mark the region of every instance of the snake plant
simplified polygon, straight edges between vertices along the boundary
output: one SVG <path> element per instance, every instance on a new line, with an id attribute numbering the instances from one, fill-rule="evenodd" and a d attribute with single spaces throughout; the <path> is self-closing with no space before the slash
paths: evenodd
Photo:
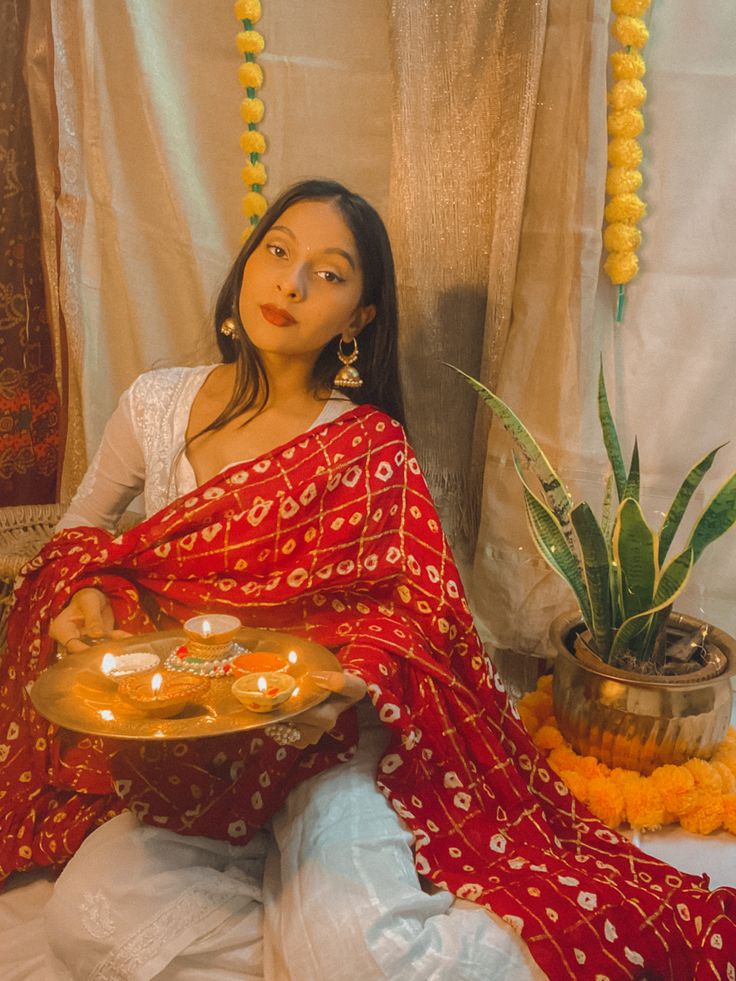
<path id="1" fill-rule="evenodd" d="M 511 435 L 527 467 L 540 481 L 542 496 L 533 493 L 518 454 L 514 452 L 514 464 L 522 484 L 526 516 L 535 545 L 549 566 L 571 586 L 590 634 L 589 645 L 606 663 L 616 664 L 626 654 L 641 665 L 662 666 L 665 630 L 673 604 L 685 587 L 693 566 L 705 548 L 736 523 L 736 471 L 725 481 L 697 519 L 684 548 L 671 558 L 667 555 L 691 497 L 710 468 L 721 445 L 702 457 L 686 475 L 658 531 L 648 525 L 640 505 L 639 449 L 635 440 L 631 461 L 627 470 L 607 397 L 602 367 L 599 375 L 598 410 L 603 440 L 612 471 L 607 482 L 600 522 L 587 502 L 576 504 L 527 428 L 504 402 L 480 382 L 451 365 L 463 376 Z M 619 503 L 611 515 L 614 488 Z"/>

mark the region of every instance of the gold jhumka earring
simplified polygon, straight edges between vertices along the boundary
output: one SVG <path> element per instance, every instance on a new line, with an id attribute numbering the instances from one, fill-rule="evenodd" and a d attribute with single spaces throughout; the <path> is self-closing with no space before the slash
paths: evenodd
<path id="1" fill-rule="evenodd" d="M 353 350 L 348 354 L 343 353 L 343 339 L 340 338 L 337 351 L 338 358 L 343 366 L 338 370 L 333 383 L 334 387 L 339 388 L 357 388 L 363 385 L 363 381 L 357 369 L 353 366 L 358 358 L 358 347 L 356 338 L 352 338 Z"/>
<path id="2" fill-rule="evenodd" d="M 235 339 L 237 335 L 237 327 L 233 318 L 229 317 L 221 324 L 219 329 L 221 334 L 231 339 Z"/>

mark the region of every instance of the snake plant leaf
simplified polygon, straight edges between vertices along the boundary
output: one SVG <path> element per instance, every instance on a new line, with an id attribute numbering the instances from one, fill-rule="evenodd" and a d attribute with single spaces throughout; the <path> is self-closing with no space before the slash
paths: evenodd
<path id="1" fill-rule="evenodd" d="M 591 610 L 591 618 L 590 627 L 598 654 L 606 661 L 610 649 L 612 628 L 611 593 L 610 586 L 611 566 L 608 546 L 602 530 L 588 503 L 581 503 L 572 511 L 571 519 L 581 547 L 583 572 Z"/>
<path id="2" fill-rule="evenodd" d="M 613 557 L 616 566 L 623 617 L 628 618 L 651 608 L 655 587 L 655 579 L 658 571 L 657 564 L 656 536 L 647 524 L 639 503 L 631 498 L 626 498 L 619 506 L 615 521 L 612 541 Z"/>
<path id="3" fill-rule="evenodd" d="M 604 495 L 602 507 L 601 527 L 608 543 L 610 543 L 612 528 L 612 500 L 613 478 L 613 473 L 609 473 L 604 486 Z"/>
<path id="4" fill-rule="evenodd" d="M 725 444 L 721 444 L 706 455 L 693 466 L 680 487 L 661 527 L 659 542 L 659 563 L 663 564 L 668 549 L 678 529 L 685 511 L 693 494 L 701 482 L 704 476 L 710 469 L 718 452 Z"/>
<path id="5" fill-rule="evenodd" d="M 584 621 L 590 628 L 591 622 L 590 605 L 578 558 L 570 547 L 559 522 L 552 510 L 536 497 L 528 486 L 517 455 L 513 453 L 514 464 L 523 486 L 524 499 L 526 515 L 533 539 L 538 550 L 549 566 L 568 583 L 576 595 Z"/>
<path id="6" fill-rule="evenodd" d="M 662 602 L 671 602 L 682 589 L 686 583 L 696 559 L 693 548 L 687 547 L 668 563 L 661 572 L 658 579 L 653 599 L 655 605 L 659 606 Z"/>
<path id="7" fill-rule="evenodd" d="M 630 649 L 632 641 L 647 628 L 653 615 L 649 610 L 626 620 L 618 629 L 614 635 L 607 662 L 615 664 L 618 659 Z"/>
<path id="8" fill-rule="evenodd" d="M 721 487 L 704 510 L 692 531 L 688 545 L 693 548 L 695 562 L 706 548 L 705 547 L 722 535 L 736 522 L 736 473 L 733 473 Z"/>
<path id="9" fill-rule="evenodd" d="M 653 615 L 645 633 L 641 636 L 638 653 L 639 660 L 652 661 L 658 667 L 664 666 L 666 652 L 666 645 L 660 642 L 660 634 L 665 629 L 672 611 L 672 604 L 668 604 Z"/>
<path id="10" fill-rule="evenodd" d="M 655 605 L 670 597 L 678 594 L 687 582 L 695 560 L 691 548 L 686 548 L 664 568 L 658 581 L 654 597 Z M 653 616 L 640 645 L 640 657 L 646 660 L 653 660 L 659 667 L 664 663 L 665 645 L 658 643 L 660 634 L 666 627 L 672 608 L 671 602 Z"/>
<path id="11" fill-rule="evenodd" d="M 604 443 L 613 472 L 618 496 L 620 502 L 624 500 L 627 478 L 619 441 L 615 425 L 611 413 L 606 390 L 602 363 L 599 374 L 598 409 Z"/>
<path id="12" fill-rule="evenodd" d="M 615 663 L 617 659 L 629 649 L 633 640 L 644 631 L 648 631 L 654 641 L 657 631 L 653 627 L 659 613 L 668 614 L 675 600 L 685 587 L 695 560 L 692 548 L 687 548 L 670 562 L 660 576 L 651 608 L 638 613 L 625 621 L 615 634 L 610 652 L 610 662 Z M 640 660 L 649 660 L 650 654 L 645 645 L 640 645 L 640 650 L 636 653 Z"/>
<path id="13" fill-rule="evenodd" d="M 545 497 L 561 528 L 570 548 L 573 544 L 570 522 L 571 496 L 536 441 L 508 405 L 481 383 L 455 366 L 444 363 L 465 378 L 516 442 L 523 456 L 541 483 Z"/>
<path id="14" fill-rule="evenodd" d="M 695 561 L 692 548 L 686 548 L 662 570 L 654 595 L 654 602 L 659 603 L 679 594 L 686 584 Z M 653 615 L 642 639 L 640 649 L 640 657 L 653 661 L 660 667 L 664 663 L 665 653 L 665 645 L 659 643 L 660 634 L 665 630 L 672 611 L 672 602 Z"/>
<path id="15" fill-rule="evenodd" d="M 638 442 L 635 437 L 633 453 L 630 467 L 624 492 L 624 498 L 632 498 L 637 501 L 640 501 L 640 474 L 639 459 Z"/>

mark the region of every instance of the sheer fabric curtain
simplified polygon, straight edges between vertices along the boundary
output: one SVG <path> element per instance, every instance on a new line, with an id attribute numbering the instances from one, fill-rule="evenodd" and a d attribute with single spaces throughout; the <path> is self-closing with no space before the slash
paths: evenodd
<path id="1" fill-rule="evenodd" d="M 609 0 L 549 0 L 547 29 L 509 332 L 497 377 L 497 390 L 540 441 L 560 473 L 584 479 L 583 433 L 593 433 L 592 383 L 599 347 L 591 328 L 593 298 L 599 271 L 606 162 L 605 104 Z M 520 485 L 513 466 L 510 441 L 499 425 L 493 422 L 487 447 L 482 514 L 472 576 L 472 598 L 483 633 L 499 647 L 534 650 L 565 595 L 564 586 L 537 555 L 526 528 Z M 594 454 L 589 460 L 585 493 L 598 486 L 598 461 Z"/>
<path id="2" fill-rule="evenodd" d="M 60 365 L 68 358 L 67 398 L 68 430 L 62 494 L 67 497 L 76 486 L 120 392 L 142 371 L 157 365 L 205 361 L 214 356 L 209 314 L 215 292 L 240 244 L 243 153 L 239 149 L 241 89 L 237 80 L 236 21 L 231 0 L 166 0 L 99 3 L 94 0 L 32 0 L 28 60 L 49 281 Z M 390 88 L 385 7 L 369 0 L 346 4 L 336 0 L 313 4 L 264 2 L 260 27 L 268 45 L 260 60 L 267 78 L 262 93 L 268 112 L 261 127 L 268 140 L 269 198 L 298 177 L 319 175 L 340 178 L 384 208 L 387 197 L 390 148 Z"/>
<path id="3" fill-rule="evenodd" d="M 686 0 L 651 6 L 643 193 L 649 204 L 639 277 L 629 288 L 624 324 L 613 326 L 613 289 L 599 274 L 605 170 L 605 80 L 609 7 L 607 0 L 462 0 L 431 6 L 420 0 L 323 0 L 318 4 L 264 2 L 266 135 L 269 196 L 301 175 L 334 175 L 367 195 L 388 217 L 396 249 L 403 318 L 403 351 L 413 436 L 450 534 L 462 557 L 474 541 L 475 501 L 485 463 L 482 517 L 471 583 L 481 629 L 500 646 L 539 648 L 549 620 L 570 599 L 530 546 L 508 447 L 494 426 L 486 448 L 487 411 L 441 361 L 453 362 L 493 384 L 538 434 L 578 498 L 596 500 L 606 468 L 595 418 L 594 392 L 599 353 L 603 352 L 614 407 L 628 453 L 636 430 L 641 441 L 646 513 L 665 509 L 689 465 L 732 433 L 734 416 L 733 273 L 736 228 L 730 186 L 736 152 L 730 109 L 736 85 L 731 46 L 736 16 L 731 0 L 717 0 L 696 12 Z M 211 298 L 239 242 L 242 229 L 236 31 L 231 2 L 31 0 L 27 64 L 42 210 L 44 259 L 57 355 L 57 377 L 68 359 L 66 398 L 69 427 L 62 494 L 74 489 L 120 391 L 140 372 L 157 364 L 204 360 L 211 352 Z M 704 553 L 683 604 L 735 631 L 736 531 Z M 725 448 L 697 503 L 704 504 L 734 461 Z"/>
<path id="4" fill-rule="evenodd" d="M 260 28 L 268 41 L 263 55 L 269 195 L 303 175 L 335 176 L 362 192 L 388 216 L 396 249 L 403 318 L 403 353 L 413 435 L 455 545 L 468 551 L 476 527 L 486 418 L 472 460 L 476 396 L 440 362 L 448 361 L 494 380 L 508 321 L 545 23 L 546 0 L 523 5 L 504 0 L 464 0 L 452 7 L 428 6 L 421 0 L 391 3 L 323 1 L 318 4 L 264 2 Z M 49 280 L 59 365 L 64 367 L 68 432 L 62 494 L 73 491 L 119 394 L 140 371 L 159 364 L 204 360 L 213 355 L 207 318 L 213 294 L 240 240 L 240 97 L 232 4 L 197 0 L 101 4 L 88 0 L 32 0 L 28 56 Z"/>
<path id="5" fill-rule="evenodd" d="M 736 408 L 734 335 L 736 219 L 730 185 L 736 158 L 732 108 L 736 94 L 736 67 L 733 56 L 736 11 L 728 0 L 695 6 L 685 0 L 653 4 L 647 17 L 652 38 L 644 51 L 647 66 L 642 197 L 649 203 L 639 252 L 641 273 L 628 287 L 623 324 L 614 324 L 615 291 L 600 270 L 606 160 L 606 63 L 610 4 L 605 0 L 549 0 L 549 19 L 510 328 L 497 388 L 536 435 L 577 500 L 600 504 L 607 469 L 595 407 L 599 357 L 603 356 L 609 393 L 626 457 L 637 434 L 641 453 L 643 509 L 656 529 L 689 468 L 709 450 L 733 436 Z M 494 424 L 488 445 L 481 524 L 472 576 L 474 607 L 483 633 L 499 647 L 544 651 L 548 624 L 556 614 L 575 605 L 567 588 L 538 557 L 525 526 L 520 486 L 512 467 L 509 442 Z M 736 531 L 731 531 L 700 558 L 678 608 L 711 620 L 732 633 L 736 632 Z M 682 523 L 687 528 L 736 464 L 733 446 L 725 447 Z"/>
<path id="6" fill-rule="evenodd" d="M 523 4 L 510 0 L 460 0 L 451 4 L 428 4 L 422 0 L 394 0 L 390 5 L 391 62 L 394 92 L 389 226 L 395 250 L 402 321 L 402 350 L 410 432 L 446 529 L 460 557 L 467 555 L 475 539 L 487 424 L 483 416 L 473 443 L 478 397 L 442 362 L 448 362 L 495 384 L 508 328 L 519 235 L 545 30 L 546 0 Z"/>
<path id="7" fill-rule="evenodd" d="M 642 498 L 645 513 L 659 525 L 689 467 L 716 446 L 726 443 L 685 514 L 682 531 L 688 535 L 694 521 L 726 477 L 736 470 L 736 337 L 734 324 L 736 307 L 736 203 L 733 192 L 733 175 L 736 168 L 736 131 L 733 124 L 736 101 L 736 6 L 729 0 L 694 5 L 686 0 L 671 0 L 667 4 L 653 3 L 648 18 L 651 40 L 644 52 L 648 64 L 643 196 L 648 201 L 649 215 L 641 225 L 644 238 L 639 254 L 641 273 L 629 289 L 623 327 L 612 327 L 610 287 L 601 279 L 594 323 L 604 342 L 604 353 L 625 447 L 629 450 L 638 434 L 643 477 Z M 736 637 L 736 529 L 732 529 L 700 557 L 677 608 L 715 623 Z M 672 547 L 685 546 L 685 535 L 679 535 Z"/>

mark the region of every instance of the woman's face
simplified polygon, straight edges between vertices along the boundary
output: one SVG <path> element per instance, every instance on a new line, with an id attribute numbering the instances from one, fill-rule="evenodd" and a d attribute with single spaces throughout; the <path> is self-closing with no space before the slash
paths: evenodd
<path id="1" fill-rule="evenodd" d="M 300 201 L 288 208 L 275 222 L 245 264 L 239 300 L 240 317 L 248 337 L 261 354 L 295 358 L 314 364 L 324 346 L 339 333 L 346 340 L 355 336 L 375 315 L 375 307 L 361 305 L 363 278 L 357 248 L 351 232 L 337 207 L 329 201 Z"/>

